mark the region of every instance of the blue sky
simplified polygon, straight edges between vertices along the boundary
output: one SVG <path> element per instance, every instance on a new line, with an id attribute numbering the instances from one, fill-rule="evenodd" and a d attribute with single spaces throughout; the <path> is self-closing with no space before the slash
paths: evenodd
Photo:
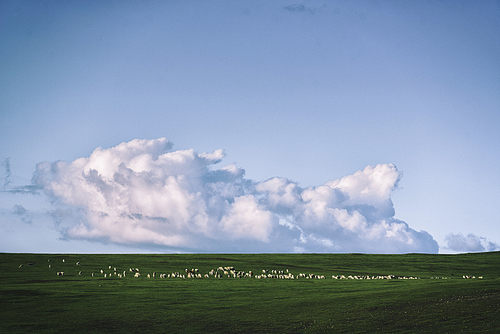
<path id="1" fill-rule="evenodd" d="M 404 230 L 416 240 L 428 240 L 428 233 L 443 252 L 499 250 L 500 180 L 498 176 L 500 132 L 500 3 L 496 1 L 306 1 L 302 2 L 274 1 L 101 2 L 3 1 L 0 6 L 0 155 L 4 174 L 0 196 L 0 252 L 34 252 L 299 251 L 434 252 L 436 248 L 377 247 L 382 238 L 367 239 L 369 229 L 386 222 L 393 227 L 404 221 Z M 137 139 L 151 139 L 150 145 L 158 145 L 160 137 L 170 141 L 155 156 L 193 149 L 192 161 L 201 161 L 200 155 L 223 149 L 225 155 L 202 166 L 203 175 L 189 174 L 190 187 L 221 169 L 235 177 L 223 185 L 238 188 L 217 211 L 209 206 L 206 212 L 210 227 L 200 232 L 193 218 L 200 208 L 191 203 L 187 208 L 191 217 L 175 232 L 162 226 L 148 229 L 156 235 L 198 240 L 199 248 L 152 239 L 116 238 L 103 230 L 105 222 L 89 215 L 96 210 L 89 201 L 76 202 L 64 192 L 55 192 L 55 181 L 31 181 L 39 163 L 65 161 L 68 165 L 82 157 L 102 176 L 107 165 L 91 152 L 100 147 L 105 151 Z M 310 207 L 328 181 L 345 180 L 335 185 L 347 201 L 324 200 L 330 218 L 317 218 L 311 229 Z M 273 206 L 273 188 L 264 181 L 278 177 L 294 187 L 295 209 Z M 127 212 L 142 226 L 152 226 L 151 220 L 180 223 L 171 211 L 154 216 L 141 204 L 132 212 L 130 199 L 113 194 L 128 204 Z M 381 197 L 363 198 L 351 185 L 382 186 L 370 176 L 379 170 L 393 182 Z M 88 175 L 90 166 L 72 172 L 50 172 L 58 186 L 71 184 L 69 177 Z M 202 205 L 219 201 L 223 190 L 207 193 L 210 182 L 189 190 L 203 195 Z M 375 219 L 367 213 L 366 207 L 388 206 L 394 210 Z M 255 230 L 250 219 L 244 227 L 235 224 L 254 212 L 262 221 L 261 230 Z M 108 204 L 101 213 L 123 217 L 125 213 Z M 361 231 L 346 223 L 357 217 L 366 225 Z M 223 231 L 228 241 L 223 248 L 216 232 Z M 84 226 L 95 234 L 77 233 L 75 226 Z M 137 173 L 128 154 L 122 162 Z M 128 193 L 142 190 L 129 184 Z M 122 145 L 127 152 L 138 145 Z M 154 168 L 168 168 L 155 161 Z M 144 141 L 140 152 L 148 152 Z M 366 249 L 355 246 L 366 241 Z M 410 241 L 398 239 L 405 246 Z"/>

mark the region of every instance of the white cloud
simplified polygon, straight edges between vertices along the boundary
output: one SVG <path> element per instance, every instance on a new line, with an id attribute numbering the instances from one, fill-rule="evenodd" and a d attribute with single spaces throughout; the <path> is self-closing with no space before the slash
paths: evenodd
<path id="1" fill-rule="evenodd" d="M 236 197 L 227 214 L 223 216 L 220 222 L 221 228 L 225 232 L 229 239 L 240 239 L 244 238 L 253 239 L 265 242 L 269 242 L 270 234 L 272 230 L 273 214 L 260 206 L 256 198 L 251 195 Z"/>
<path id="2" fill-rule="evenodd" d="M 384 164 L 368 167 L 342 179 L 330 181 L 321 186 L 304 188 L 285 178 L 273 178 L 260 183 L 243 178 L 245 171 L 233 164 L 217 169 L 212 168 L 225 156 L 221 149 L 210 153 L 198 153 L 193 150 L 172 151 L 172 144 L 164 138 L 154 140 L 133 140 L 109 149 L 98 148 L 88 157 L 69 162 L 39 163 L 33 179 L 35 186 L 43 189 L 55 202 L 63 212 L 73 212 L 57 218 L 65 238 L 97 240 L 120 244 L 155 245 L 172 249 L 202 251 L 269 251 L 290 252 L 298 250 L 302 252 L 427 252 L 434 253 L 438 251 L 437 243 L 428 233 L 415 231 L 402 221 L 394 219 L 394 210 L 390 195 L 400 179 L 400 174 L 394 165 Z"/>
<path id="3" fill-rule="evenodd" d="M 447 244 L 445 248 L 453 251 L 460 252 L 473 252 L 492 251 L 499 250 L 500 246 L 484 237 L 474 235 L 470 233 L 465 236 L 461 233 L 457 234 L 450 233 L 445 237 L 445 241 Z"/>

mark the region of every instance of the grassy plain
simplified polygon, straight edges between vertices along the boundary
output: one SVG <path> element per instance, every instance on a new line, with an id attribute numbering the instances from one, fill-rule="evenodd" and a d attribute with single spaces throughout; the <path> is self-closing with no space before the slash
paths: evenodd
<path id="1" fill-rule="evenodd" d="M 52 333 L 57 332 L 98 333 L 111 332 L 142 333 L 146 332 L 201 333 L 317 333 L 423 332 L 427 333 L 486 332 L 499 333 L 500 327 L 500 252 L 448 255 L 407 254 L 401 255 L 333 254 L 186 254 L 149 255 L 59 254 L 14 254 L 0 253 L 0 333 Z M 183 272 L 187 269 L 197 268 L 202 275 L 221 266 L 231 266 L 240 271 L 260 273 L 264 270 L 288 270 L 295 275 L 300 273 L 324 275 L 326 279 L 296 279 L 292 280 L 244 278 L 199 279 L 159 278 L 161 273 Z M 334 280 L 331 275 L 377 275 L 416 276 L 418 280 L 393 279 L 389 280 Z M 128 268 L 140 268 L 141 277 L 133 278 Z M 120 272 L 127 271 L 127 276 L 121 279 L 114 275 L 114 267 Z M 475 276 L 475 279 L 463 279 L 462 275 Z M 146 278 L 153 272 L 157 273 L 156 278 Z M 64 276 L 56 276 L 57 271 L 65 271 Z M 110 276 L 106 278 L 100 273 L 101 269 Z"/>

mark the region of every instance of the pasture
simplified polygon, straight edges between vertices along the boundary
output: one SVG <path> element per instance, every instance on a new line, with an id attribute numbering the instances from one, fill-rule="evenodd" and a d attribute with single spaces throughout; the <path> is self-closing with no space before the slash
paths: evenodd
<path id="1" fill-rule="evenodd" d="M 498 332 L 500 325 L 500 252 L 447 255 L 412 254 L 398 255 L 338 254 L 167 254 L 163 255 L 47 254 L 14 254 L 0 253 L 0 333 L 40 333 L 67 332 L 98 333 L 108 332 L 239 333 L 288 333 L 445 332 Z"/>

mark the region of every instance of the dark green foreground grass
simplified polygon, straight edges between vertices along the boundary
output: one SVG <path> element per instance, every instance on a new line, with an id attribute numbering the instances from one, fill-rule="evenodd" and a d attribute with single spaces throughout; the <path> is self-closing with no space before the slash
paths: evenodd
<path id="1" fill-rule="evenodd" d="M 168 255 L 10 254 L 0 253 L 0 333 L 82 332 L 87 333 L 122 332 L 131 333 L 154 332 L 241 333 L 410 332 L 446 333 L 465 332 L 500 332 L 500 252 L 453 255 L 427 255 L 417 254 L 395 255 L 331 254 L 212 254 Z M 200 279 L 146 278 L 147 273 L 169 273 L 197 267 L 202 274 L 221 266 L 234 266 L 236 270 L 260 272 L 264 269 L 287 270 L 295 274 L 301 273 L 325 275 L 325 280 L 310 279 L 288 280 L 247 278 Z M 419 276 L 419 280 L 333 280 L 331 275 L 376 275 Z M 115 275 L 104 279 L 99 272 L 112 273 L 115 266 L 118 272 L 138 267 L 143 276 L 134 279 L 131 274 L 121 280 Z M 65 271 L 65 276 L 56 276 L 56 271 Z M 475 276 L 475 279 L 462 279 L 463 275 Z M 432 277 L 446 277 L 449 279 L 429 279 Z"/>

